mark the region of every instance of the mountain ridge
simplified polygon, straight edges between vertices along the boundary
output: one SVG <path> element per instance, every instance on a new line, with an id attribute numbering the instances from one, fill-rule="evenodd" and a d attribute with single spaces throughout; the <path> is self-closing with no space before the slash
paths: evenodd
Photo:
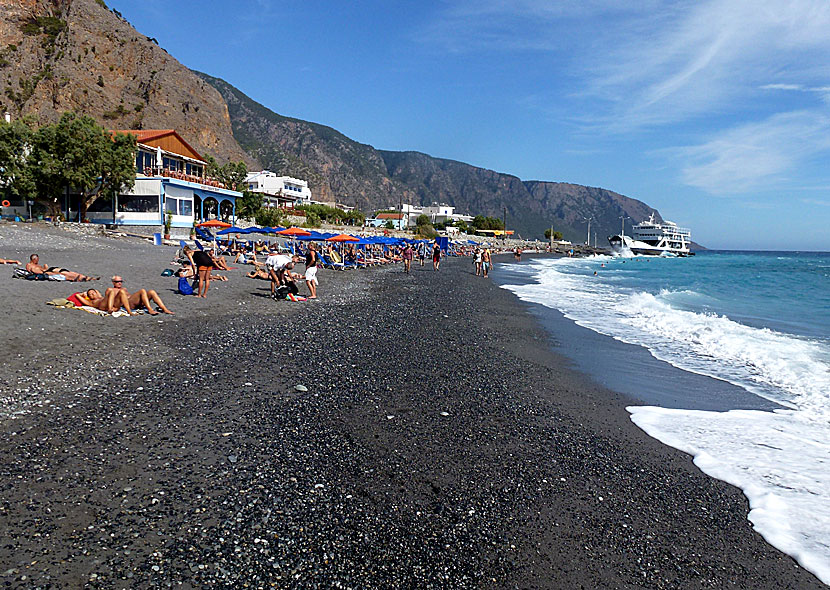
<path id="1" fill-rule="evenodd" d="M 523 180 L 517 176 L 419 152 L 381 150 L 352 139 L 332 127 L 282 115 L 257 102 L 221 78 L 187 69 L 151 38 L 135 30 L 118 12 L 107 8 L 101 0 L 0 0 L 0 106 L 16 116 L 31 115 L 40 123 L 54 122 L 65 109 L 86 113 L 110 128 L 176 128 L 202 155 L 212 155 L 221 161 L 242 160 L 252 169 L 266 169 L 308 180 L 316 199 L 354 204 L 367 212 L 402 202 L 423 205 L 439 202 L 455 206 L 458 212 L 500 217 L 506 213 L 508 227 L 529 238 L 539 237 L 551 225 L 573 241 L 585 241 L 587 217 L 591 219 L 597 242 L 618 231 L 621 215 L 639 221 L 659 212 L 643 202 L 606 189 L 563 182 Z"/>

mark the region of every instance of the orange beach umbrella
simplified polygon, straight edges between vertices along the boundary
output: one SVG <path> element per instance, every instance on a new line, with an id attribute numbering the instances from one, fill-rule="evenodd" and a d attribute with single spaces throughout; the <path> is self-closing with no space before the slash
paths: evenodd
<path id="1" fill-rule="evenodd" d="M 326 239 L 326 241 L 335 242 L 359 242 L 360 239 L 350 235 L 346 234 L 340 234 Z"/>
<path id="2" fill-rule="evenodd" d="M 195 227 L 219 228 L 228 228 L 233 226 L 230 223 L 224 222 L 217 219 L 213 219 L 199 224 Z"/>
<path id="3" fill-rule="evenodd" d="M 275 233 L 286 236 L 308 236 L 312 233 L 308 231 L 301 228 L 295 227 L 291 227 Z"/>

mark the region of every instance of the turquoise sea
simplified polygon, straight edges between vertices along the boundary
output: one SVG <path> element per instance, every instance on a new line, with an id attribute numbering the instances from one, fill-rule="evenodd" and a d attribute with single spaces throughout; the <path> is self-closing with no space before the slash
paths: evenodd
<path id="1" fill-rule="evenodd" d="M 560 315 L 590 333 L 592 362 L 577 363 L 600 381 L 648 404 L 628 407 L 633 421 L 650 435 L 695 457 L 695 462 L 704 472 L 740 487 L 750 500 L 752 525 L 772 544 L 795 557 L 802 565 L 830 584 L 830 253 L 704 251 L 691 258 L 601 257 L 586 259 L 534 259 L 504 266 L 503 285 L 523 300 Z M 615 358 L 628 358 L 629 372 L 609 370 Z M 567 332 L 571 338 L 582 338 L 578 332 Z M 596 360 L 607 354 L 608 364 Z"/>

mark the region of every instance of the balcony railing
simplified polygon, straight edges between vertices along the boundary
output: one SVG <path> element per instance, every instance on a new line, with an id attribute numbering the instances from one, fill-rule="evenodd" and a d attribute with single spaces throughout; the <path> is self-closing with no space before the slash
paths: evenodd
<path id="1" fill-rule="evenodd" d="M 217 188 L 227 189 L 228 188 L 225 184 L 218 180 L 210 177 L 206 177 L 189 174 L 179 171 L 156 167 L 152 168 L 148 167 L 144 169 L 144 176 L 159 176 L 167 178 L 172 178 L 200 184 Z"/>

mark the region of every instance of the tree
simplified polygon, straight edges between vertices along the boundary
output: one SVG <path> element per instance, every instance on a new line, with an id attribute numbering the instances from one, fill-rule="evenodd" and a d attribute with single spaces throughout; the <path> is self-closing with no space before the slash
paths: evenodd
<path id="1" fill-rule="evenodd" d="M 363 225 L 365 219 L 365 215 L 357 209 L 355 209 L 345 213 L 344 221 L 350 225 Z"/>
<path id="2" fill-rule="evenodd" d="M 261 226 L 274 227 L 282 224 L 284 217 L 284 212 L 278 208 L 269 208 L 263 207 L 254 215 L 257 225 Z"/>
<path id="3" fill-rule="evenodd" d="M 0 120 L 0 187 L 5 198 L 24 200 L 34 194 L 35 189 L 31 166 L 32 138 L 34 133 L 29 120 L 17 119 L 9 124 Z"/>
<path id="4" fill-rule="evenodd" d="M 563 239 L 563 235 L 561 231 L 553 231 L 552 233 L 553 237 L 553 240 L 561 240 Z M 544 235 L 546 239 L 550 240 L 551 238 L 551 230 L 550 228 L 545 230 Z"/>
<path id="5" fill-rule="evenodd" d="M 44 200 L 53 209 L 64 189 L 68 188 L 80 192 L 80 212 L 83 219 L 89 206 L 100 196 L 131 188 L 135 181 L 135 137 L 127 134 L 117 134 L 113 136 L 90 116 L 65 112 L 57 124 L 44 126 L 37 130 L 33 142 L 33 175 L 39 199 Z"/>
<path id="6" fill-rule="evenodd" d="M 419 228 L 423 226 L 431 225 L 431 221 L 429 217 L 425 214 L 420 214 L 416 219 L 416 226 Z"/>
<path id="7" fill-rule="evenodd" d="M 464 220 L 458 220 L 455 224 L 455 225 L 459 230 L 460 231 L 464 233 L 467 233 L 469 228 Z"/>
<path id="8" fill-rule="evenodd" d="M 504 225 L 503 220 L 499 218 L 487 217 L 478 214 L 473 220 L 472 225 L 478 230 L 499 230 L 504 229 Z"/>
<path id="9" fill-rule="evenodd" d="M 396 229 L 395 228 L 395 226 L 392 220 L 388 220 L 385 225 L 385 229 L 390 230 Z"/>
<path id="10" fill-rule="evenodd" d="M 254 192 L 246 189 L 242 191 L 242 197 L 237 200 L 237 206 L 236 211 L 238 216 L 242 218 L 253 219 L 262 207 L 263 199 L 262 193 Z"/>
<path id="11" fill-rule="evenodd" d="M 206 171 L 207 176 L 217 179 L 229 189 L 242 192 L 247 188 L 246 179 L 248 172 L 246 164 L 242 161 L 236 162 L 227 162 L 223 165 L 219 165 L 216 159 L 211 156 L 207 156 L 206 160 L 207 164 Z"/>

